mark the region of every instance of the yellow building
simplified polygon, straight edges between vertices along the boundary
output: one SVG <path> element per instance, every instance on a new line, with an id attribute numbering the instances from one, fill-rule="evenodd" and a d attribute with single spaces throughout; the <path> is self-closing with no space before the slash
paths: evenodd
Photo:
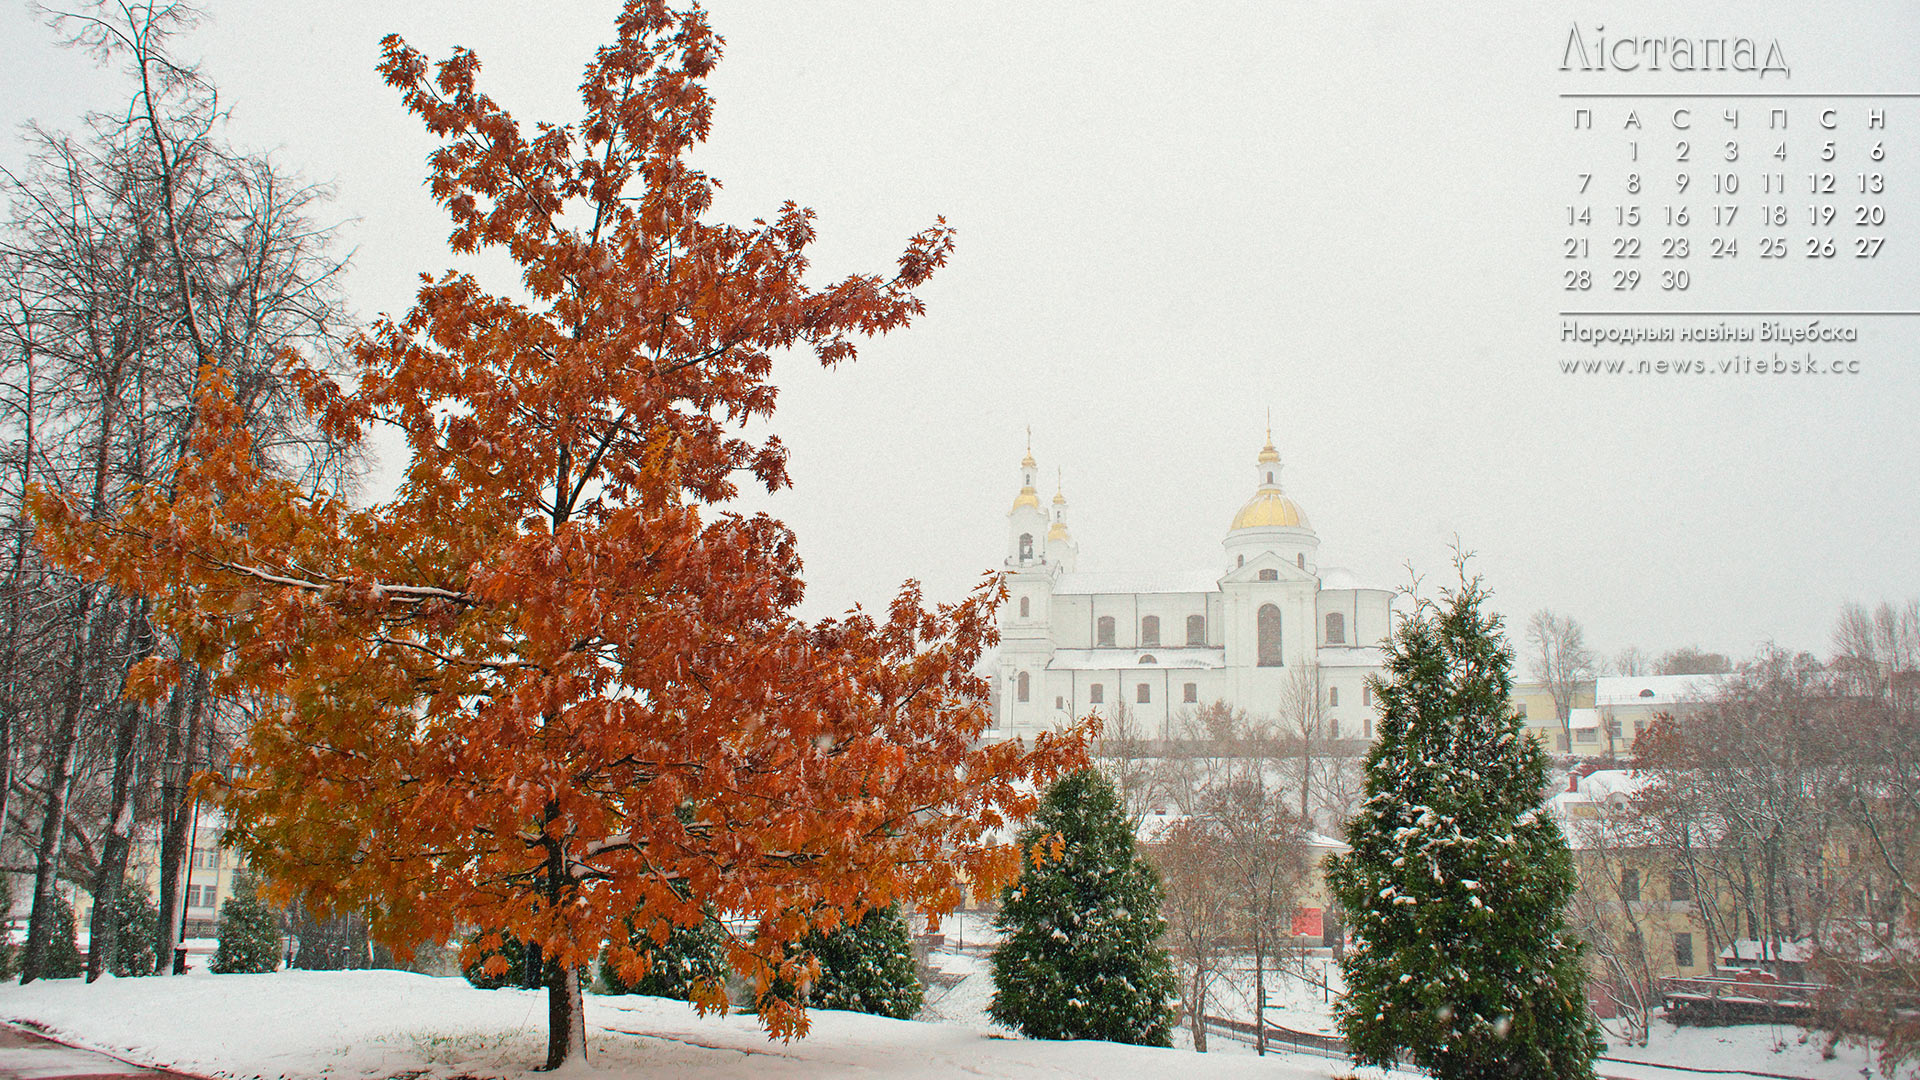
<path id="1" fill-rule="evenodd" d="M 1528 732 L 1550 753 L 1591 752 L 1578 746 L 1570 747 L 1558 720 L 1556 702 L 1548 684 L 1541 682 L 1514 682 L 1510 694 L 1510 702 L 1523 721 Z M 1595 700 L 1595 685 L 1593 679 L 1575 683 L 1571 707 L 1576 710 L 1593 707 Z"/>

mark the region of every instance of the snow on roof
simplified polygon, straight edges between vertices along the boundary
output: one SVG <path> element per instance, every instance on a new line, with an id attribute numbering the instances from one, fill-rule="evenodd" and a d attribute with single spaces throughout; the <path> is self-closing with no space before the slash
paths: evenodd
<path id="1" fill-rule="evenodd" d="M 1162 648 L 1128 649 L 1103 648 L 1099 649 L 1057 649 L 1048 665 L 1052 670 L 1212 669 L 1224 666 L 1223 650 L 1216 648 Z"/>
<path id="2" fill-rule="evenodd" d="M 1376 585 L 1364 582 L 1356 573 L 1346 568 L 1321 566 L 1318 571 L 1321 588 L 1327 590 L 1367 589 L 1378 591 L 1391 591 Z"/>
<path id="3" fill-rule="evenodd" d="M 1317 659 L 1318 665 L 1323 668 L 1378 668 L 1384 666 L 1384 654 L 1382 649 L 1372 646 L 1342 648 L 1343 647 L 1322 647 L 1318 650 Z"/>
<path id="4" fill-rule="evenodd" d="M 1728 680 L 1729 676 L 1696 674 L 1665 676 L 1607 676 L 1596 679 L 1595 694 L 1596 706 L 1667 705 L 1705 700 L 1717 694 Z"/>
<path id="5" fill-rule="evenodd" d="M 1600 727 L 1599 710 L 1595 708 L 1578 708 L 1569 710 L 1569 727 L 1576 730 Z"/>
<path id="6" fill-rule="evenodd" d="M 1755 939 L 1741 939 L 1722 949 L 1719 954 L 1719 960 L 1727 961 L 1757 962 L 1763 960 L 1773 960 L 1804 964 L 1812 959 L 1814 950 L 1812 939 L 1803 939 L 1784 941 L 1771 949 Z"/>
<path id="7" fill-rule="evenodd" d="M 1218 591 L 1217 574 L 1206 570 L 1186 570 L 1182 571 L 1088 572 L 1063 573 L 1054 581 L 1053 592 L 1057 595 L 1106 595 L 1148 593 L 1205 593 Z"/>

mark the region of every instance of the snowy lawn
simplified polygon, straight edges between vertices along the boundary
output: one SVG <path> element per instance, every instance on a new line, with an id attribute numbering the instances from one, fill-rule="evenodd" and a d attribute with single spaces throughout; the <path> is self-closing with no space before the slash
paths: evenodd
<path id="1" fill-rule="evenodd" d="M 208 1076 L 281 1078 L 498 1077 L 530 1079 L 545 1053 L 545 998 L 540 992 L 474 990 L 460 978 L 436 978 L 395 971 L 301 972 L 260 975 L 215 975 L 107 980 L 88 986 L 77 980 L 43 980 L 28 986 L 0 985 L 0 1018 L 34 1023 L 62 1040 L 105 1050 L 134 1061 Z M 1093 1042 L 1043 1042 L 999 1037 L 971 1025 L 897 1021 L 844 1012 L 815 1011 L 811 1036 L 788 1044 L 769 1041 L 751 1016 L 697 1017 L 682 1003 L 636 996 L 588 997 L 589 1049 L 593 1064 L 604 1074 L 654 1078 L 984 1077 L 1106 1080 L 1179 1074 L 1182 1079 L 1321 1080 L 1348 1072 L 1343 1065 L 1303 1058 L 1190 1053 Z"/>

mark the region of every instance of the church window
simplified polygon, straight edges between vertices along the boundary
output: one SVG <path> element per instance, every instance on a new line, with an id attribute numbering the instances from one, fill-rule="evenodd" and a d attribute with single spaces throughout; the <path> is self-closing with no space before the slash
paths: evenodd
<path id="1" fill-rule="evenodd" d="M 1204 615 L 1189 615 L 1186 621 L 1186 644 L 1191 647 L 1205 646 L 1206 641 L 1206 627 Z"/>
<path id="2" fill-rule="evenodd" d="M 1142 665 L 1148 665 L 1157 664 L 1157 658 L 1150 654 L 1143 654 L 1138 658 L 1138 663 Z"/>
<path id="3" fill-rule="evenodd" d="M 1325 636 L 1327 644 L 1345 644 L 1346 641 L 1344 615 L 1336 612 L 1328 614 L 1325 618 Z"/>
<path id="4" fill-rule="evenodd" d="M 1019 607 L 1019 613 L 1022 618 L 1030 616 L 1030 599 L 1024 596 L 1020 598 Z"/>
<path id="5" fill-rule="evenodd" d="M 1058 710 L 1065 708 L 1064 700 L 1064 696 L 1056 695 L 1055 708 Z"/>
<path id="6" fill-rule="evenodd" d="M 1029 533 L 1022 533 L 1019 539 L 1019 561 L 1023 563 L 1031 561 L 1033 556 L 1033 536 Z"/>
<path id="7" fill-rule="evenodd" d="M 1197 684 L 1192 682 L 1183 684 L 1183 703 L 1197 703 Z"/>
<path id="8" fill-rule="evenodd" d="M 1363 686 L 1363 691 L 1362 704 L 1369 706 L 1373 704 L 1373 697 L 1370 686 Z M 1523 719 L 1525 714 L 1523 704 L 1520 714 Z"/>
<path id="9" fill-rule="evenodd" d="M 1016 700 L 1021 703 L 1029 702 L 1030 684 L 1030 674 L 1024 671 L 1019 673 L 1017 677 Z"/>
<path id="10" fill-rule="evenodd" d="M 1337 687 L 1328 687 L 1328 706 L 1338 706 L 1339 702 L 1339 695 Z"/>
<path id="11" fill-rule="evenodd" d="M 1101 616 L 1096 623 L 1096 645 L 1110 647 L 1115 645 L 1115 619 L 1111 616 Z"/>
<path id="12" fill-rule="evenodd" d="M 1296 563 L 1299 568 L 1304 569 L 1304 553 L 1298 553 L 1296 556 Z"/>
<path id="13" fill-rule="evenodd" d="M 1158 616 L 1149 615 L 1142 618 L 1140 630 L 1140 645 L 1155 647 L 1160 646 L 1160 621 Z"/>
<path id="14" fill-rule="evenodd" d="M 1259 608 L 1256 616 L 1257 646 L 1257 666 L 1282 666 L 1281 611 L 1276 605 L 1266 604 Z"/>
<path id="15" fill-rule="evenodd" d="M 1271 569 L 1263 569 L 1258 572 L 1258 580 L 1263 582 L 1278 581 L 1278 576 L 1277 570 Z"/>
<path id="16" fill-rule="evenodd" d="M 1372 718 L 1370 717 L 1363 717 L 1363 733 L 1365 738 L 1370 739 L 1373 737 L 1373 727 Z"/>
<path id="17" fill-rule="evenodd" d="M 1241 556 L 1237 556 L 1237 560 L 1236 567 L 1244 566 L 1244 555 L 1239 555 Z"/>
<path id="18" fill-rule="evenodd" d="M 1266 478 L 1266 483 L 1270 484 L 1274 483 L 1274 475 L 1270 470 L 1265 474 Z"/>
<path id="19" fill-rule="evenodd" d="M 1338 719 L 1336 718 L 1329 721 L 1329 738 L 1337 741 L 1340 737 L 1340 727 Z"/>
<path id="20" fill-rule="evenodd" d="M 1146 683 L 1137 683 L 1136 697 L 1137 703 L 1151 703 L 1150 684 Z"/>
<path id="21" fill-rule="evenodd" d="M 1100 683 L 1095 683 L 1090 685 L 1089 692 L 1089 702 L 1092 704 L 1104 704 L 1104 686 Z"/>

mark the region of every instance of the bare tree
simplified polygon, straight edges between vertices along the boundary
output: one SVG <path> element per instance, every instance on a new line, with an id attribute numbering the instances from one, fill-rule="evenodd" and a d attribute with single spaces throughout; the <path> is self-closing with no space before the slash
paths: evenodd
<path id="1" fill-rule="evenodd" d="M 1322 688 L 1317 667 L 1297 664 L 1286 678 L 1281 694 L 1275 722 L 1282 749 L 1286 779 L 1296 789 L 1299 818 L 1310 825 L 1312 818 L 1315 782 L 1329 751 L 1326 726 L 1322 709 Z"/>
<path id="2" fill-rule="evenodd" d="M 1153 809 L 1159 796 L 1159 784 L 1150 742 L 1144 735 L 1137 713 L 1123 702 L 1116 706 L 1105 719 L 1093 747 L 1094 764 L 1109 776 L 1136 830 L 1147 812 Z"/>
<path id="3" fill-rule="evenodd" d="M 260 159 L 232 153 L 213 136 L 222 115 L 209 82 L 169 52 L 172 40 L 200 18 L 185 4 L 101 1 L 70 12 L 45 12 L 66 42 L 123 67 L 134 88 L 124 111 L 92 115 L 84 139 L 32 129 L 26 172 L 0 171 L 9 217 L 0 227 L 0 331 L 11 348 L 0 360 L 11 440 L 5 498 L 14 524 L 3 644 L 17 658 L 31 649 L 49 663 L 9 666 L 0 770 L 9 774 L 0 830 L 28 815 L 38 833 L 34 851 L 35 905 L 22 969 L 28 979 L 42 970 L 56 879 L 65 878 L 93 890 L 96 916 L 90 974 L 97 976 L 113 946 L 112 913 L 138 820 L 157 808 L 162 826 L 163 963 L 178 922 L 190 776 L 213 746 L 200 730 L 211 706 L 205 674 L 190 666 L 165 710 L 151 709 L 125 692 L 148 659 L 179 663 L 171 642 L 156 638 L 141 607 L 94 584 L 41 571 L 23 526 L 29 480 L 102 517 L 138 484 L 166 483 L 188 442 L 203 365 L 222 366 L 239 395 L 265 463 L 316 486 L 345 487 L 355 463 L 310 423 L 289 376 L 286 355 L 296 348 L 321 372 L 334 367 L 345 324 L 331 287 L 340 267 L 305 216 L 319 196 Z M 22 754 L 25 730 L 39 744 Z"/>
<path id="4" fill-rule="evenodd" d="M 1206 1014 L 1214 985 L 1227 971 L 1237 943 L 1234 903 L 1229 880 L 1222 872 L 1226 839 L 1213 819 L 1188 817 L 1178 820 L 1148 846 L 1148 854 L 1160 871 L 1165 891 L 1162 913 L 1167 921 L 1167 943 L 1183 980 L 1182 1006 L 1188 1020 L 1195 1051 L 1207 1052 Z"/>
<path id="5" fill-rule="evenodd" d="M 1559 751 L 1569 751 L 1572 746 L 1570 715 L 1579 684 L 1594 677 L 1597 657 L 1584 641 L 1584 630 L 1575 619 L 1543 609 L 1531 615 L 1527 628 L 1529 669 L 1534 679 L 1542 683 L 1554 700 L 1557 720 L 1561 729 Z"/>
<path id="6" fill-rule="evenodd" d="M 1616 653 L 1611 662 L 1612 673 L 1621 676 L 1645 676 L 1653 673 L 1654 661 L 1644 650 L 1637 646 L 1629 645 Z"/>
<path id="7" fill-rule="evenodd" d="M 1209 817 L 1215 822 L 1221 842 L 1222 870 L 1239 936 L 1252 955 L 1255 989 L 1256 1051 L 1265 1054 L 1266 977 L 1272 962 L 1282 957 L 1292 945 L 1291 928 L 1308 872 L 1304 825 L 1291 811 L 1282 791 L 1257 775 L 1238 778 L 1209 794 Z"/>
<path id="8" fill-rule="evenodd" d="M 1732 661 L 1724 654 L 1702 650 L 1696 646 L 1688 646 L 1671 650 L 1663 654 L 1656 663 L 1653 674 L 1664 676 L 1702 674 L 1729 674 L 1735 669 Z"/>

